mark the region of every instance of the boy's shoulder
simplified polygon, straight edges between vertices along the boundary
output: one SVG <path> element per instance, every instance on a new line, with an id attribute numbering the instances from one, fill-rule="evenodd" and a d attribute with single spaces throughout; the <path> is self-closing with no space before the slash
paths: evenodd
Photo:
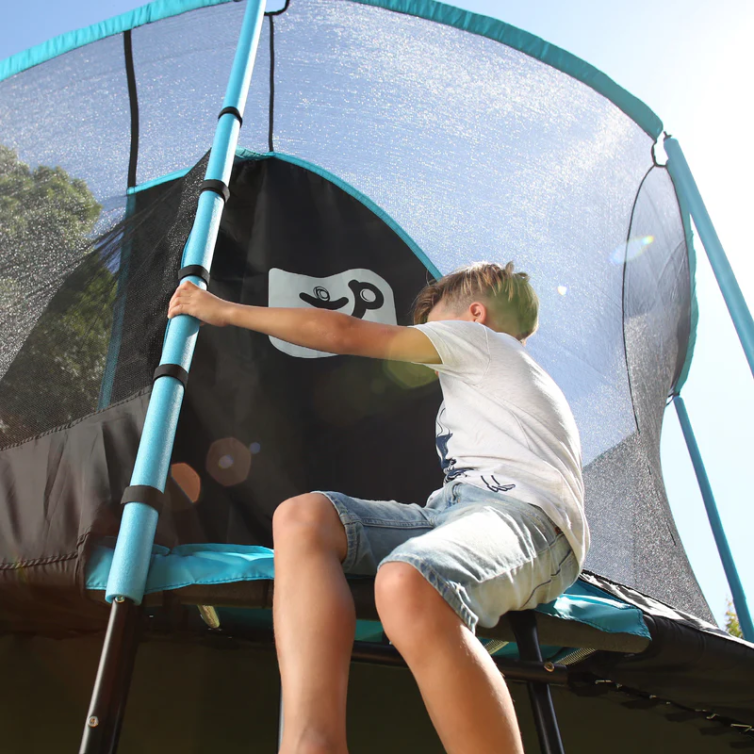
<path id="1" fill-rule="evenodd" d="M 441 320 L 415 326 L 422 330 L 431 340 L 442 360 L 442 365 L 430 365 L 436 371 L 478 383 L 485 377 L 494 379 L 499 376 L 500 370 L 509 371 L 512 363 L 524 358 L 525 346 L 514 337 L 506 333 L 498 332 L 478 322 L 463 320 Z"/>

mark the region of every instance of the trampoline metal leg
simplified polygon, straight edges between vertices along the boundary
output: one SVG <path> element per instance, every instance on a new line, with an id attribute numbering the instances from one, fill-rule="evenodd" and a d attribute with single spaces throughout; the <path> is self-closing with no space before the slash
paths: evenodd
<path id="1" fill-rule="evenodd" d="M 565 754 L 556 717 L 549 684 L 540 682 L 527 682 L 527 686 L 542 754 Z M 512 626 L 521 659 L 532 662 L 542 663 L 542 657 L 539 645 L 535 614 L 531 611 L 509 612 L 508 617 Z"/>
<path id="2" fill-rule="evenodd" d="M 138 644 L 138 623 L 140 607 L 127 598 L 116 598 L 113 602 L 97 674 L 80 747 L 79 754 L 112 754 L 116 752 Z"/>

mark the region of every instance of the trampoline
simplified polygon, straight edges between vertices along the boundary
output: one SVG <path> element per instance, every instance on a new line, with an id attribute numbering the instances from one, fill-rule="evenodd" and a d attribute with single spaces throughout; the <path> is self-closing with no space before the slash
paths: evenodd
<path id="1" fill-rule="evenodd" d="M 272 513 L 284 499 L 314 489 L 337 489 L 361 497 L 422 502 L 442 482 L 431 435 L 441 391 L 430 371 L 408 365 L 307 352 L 238 328 L 201 328 L 188 316 L 166 322 L 167 302 L 184 277 L 240 304 L 307 306 L 306 297 L 347 298 L 349 309 L 373 320 L 409 325 L 412 299 L 429 280 L 477 259 L 509 260 L 530 274 L 541 300 L 541 328 L 527 347 L 565 392 L 580 428 L 592 546 L 582 578 L 564 595 L 525 618 L 508 616 L 479 635 L 510 680 L 528 751 L 548 751 L 547 714 L 528 708 L 521 684 L 551 689 L 565 751 L 715 752 L 754 746 L 754 647 L 719 630 L 693 575 L 668 506 L 658 454 L 663 414 L 671 399 L 688 422 L 680 395 L 693 355 L 696 319 L 691 213 L 717 270 L 725 266 L 682 154 L 654 112 L 593 67 L 544 41 L 498 21 L 426 0 L 293 0 L 270 14 L 255 0 L 159 1 L 0 62 L 0 655 L 6 673 L 20 681 L 2 691 L 2 731 L 7 751 L 70 750 L 85 731 L 80 751 L 190 751 L 270 749 L 277 739 L 279 684 L 271 641 Z M 408 672 L 381 633 L 369 578 L 350 580 L 359 616 L 349 722 L 354 751 L 441 752 Z M 743 342 L 754 330 L 734 280 L 724 283 Z"/>

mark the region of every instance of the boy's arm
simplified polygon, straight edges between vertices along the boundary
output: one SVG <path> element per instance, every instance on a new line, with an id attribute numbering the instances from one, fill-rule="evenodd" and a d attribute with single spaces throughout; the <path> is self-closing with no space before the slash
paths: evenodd
<path id="1" fill-rule="evenodd" d="M 223 300 L 196 286 L 189 281 L 184 281 L 174 294 L 169 305 L 168 318 L 183 314 L 193 316 L 206 323 L 218 326 L 233 325 L 256 331 L 301 346 L 330 353 L 431 364 L 441 364 L 441 359 L 428 337 L 418 329 L 370 322 L 332 311 L 310 308 L 273 308 L 241 305 Z"/>

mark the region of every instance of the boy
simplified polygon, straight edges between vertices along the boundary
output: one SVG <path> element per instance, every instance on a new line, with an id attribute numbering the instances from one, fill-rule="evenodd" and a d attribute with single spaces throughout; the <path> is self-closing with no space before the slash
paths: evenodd
<path id="1" fill-rule="evenodd" d="M 384 631 L 410 667 L 443 745 L 450 754 L 523 754 L 513 706 L 504 680 L 474 633 L 476 624 L 493 627 L 504 613 L 551 601 L 577 578 L 590 541 L 583 511 L 580 444 L 573 416 L 561 391 L 524 350 L 525 341 L 538 327 L 538 300 L 525 273 L 514 273 L 512 264 L 477 263 L 442 278 L 421 291 L 415 306 L 415 327 L 402 327 L 368 322 L 327 310 L 250 307 L 225 302 L 187 282 L 180 286 L 171 300 L 168 317 L 187 313 L 213 325 L 235 324 L 316 350 L 421 363 L 438 372 L 444 399 L 437 421 L 437 444 L 445 477 L 444 487 L 431 495 L 426 506 L 354 499 L 337 492 L 311 492 L 283 502 L 274 514 L 275 576 L 274 621 L 285 708 L 282 754 L 346 754 L 345 719 L 347 681 L 355 624 L 354 605 L 343 573 L 376 574 L 375 598 Z"/>

